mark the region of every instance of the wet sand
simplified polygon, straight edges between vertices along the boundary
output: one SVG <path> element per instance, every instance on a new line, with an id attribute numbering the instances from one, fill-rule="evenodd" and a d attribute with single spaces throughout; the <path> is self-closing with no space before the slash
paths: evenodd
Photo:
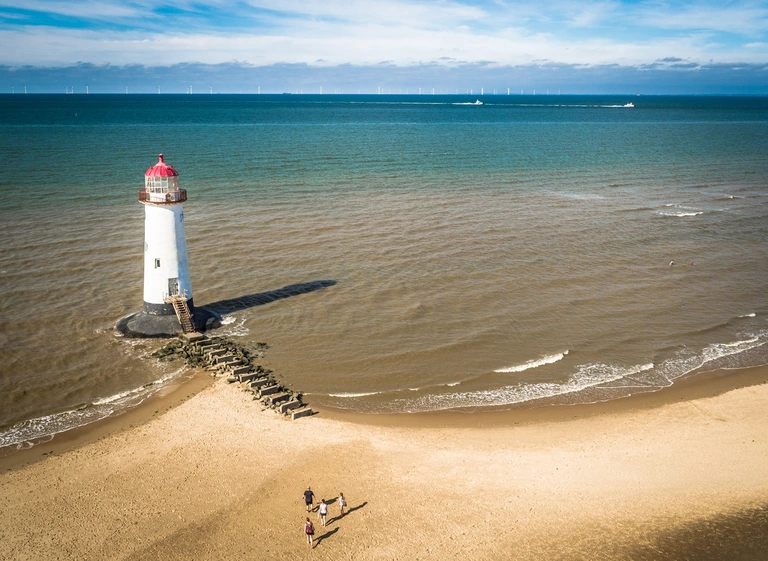
<path id="1" fill-rule="evenodd" d="M 263 408 L 235 386 L 195 379 L 199 387 L 183 386 L 133 412 L 87 430 L 0 459 L 0 559 L 300 559 L 443 559 L 462 554 L 479 559 L 763 559 L 768 527 L 768 366 L 683 382 L 665 391 L 593 406 L 551 407 L 477 415 L 459 414 L 361 417 L 329 411 L 293 423 Z M 310 554 L 301 531 L 305 512 L 301 493 L 307 485 L 330 502 L 329 525 L 323 529 L 314 513 L 317 546 Z M 347 495 L 351 512 L 338 518 L 338 492 Z"/>

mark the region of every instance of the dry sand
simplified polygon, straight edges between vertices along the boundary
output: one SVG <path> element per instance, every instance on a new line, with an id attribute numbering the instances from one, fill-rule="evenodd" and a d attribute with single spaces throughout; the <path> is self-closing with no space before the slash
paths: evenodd
<path id="1" fill-rule="evenodd" d="M 549 408 L 560 412 L 534 422 L 537 412 L 480 417 L 432 416 L 430 423 L 361 423 L 325 414 L 292 422 L 262 408 L 236 387 L 218 380 L 187 400 L 160 411 L 148 421 L 122 428 L 64 453 L 49 454 L 52 442 L 26 451 L 27 466 L 4 464 L 0 479 L 0 559 L 447 559 L 471 555 L 475 559 L 768 559 L 768 384 L 762 384 L 672 403 L 623 401 L 623 405 L 597 409 Z M 331 503 L 328 527 L 322 528 L 314 513 L 317 547 L 309 551 L 302 532 L 305 513 L 302 494 L 307 485 Z M 337 497 L 341 490 L 349 500 L 350 512 L 339 519 Z M 752 378 L 766 381 L 768 368 L 753 369 Z"/>

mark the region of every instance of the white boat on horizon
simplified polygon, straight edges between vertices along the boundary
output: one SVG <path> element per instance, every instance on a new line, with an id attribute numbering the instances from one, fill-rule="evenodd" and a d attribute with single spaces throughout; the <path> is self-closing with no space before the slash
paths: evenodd
<path id="1" fill-rule="evenodd" d="M 633 108 L 636 106 L 631 102 L 629 102 L 622 106 L 622 107 L 627 108 Z"/>
<path id="2" fill-rule="evenodd" d="M 472 104 L 475 105 L 483 105 L 483 102 L 478 99 Z"/>

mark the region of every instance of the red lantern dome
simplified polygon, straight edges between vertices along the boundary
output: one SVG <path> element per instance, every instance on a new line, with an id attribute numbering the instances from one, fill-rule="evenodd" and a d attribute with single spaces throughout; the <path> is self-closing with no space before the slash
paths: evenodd
<path id="1" fill-rule="evenodd" d="M 187 200 L 186 190 L 179 188 L 178 180 L 179 173 L 171 166 L 165 163 L 163 155 L 160 153 L 158 163 L 148 169 L 145 174 L 145 186 L 143 190 L 139 191 L 139 201 L 144 203 L 157 204 L 173 204 L 182 203 Z"/>
<path id="2" fill-rule="evenodd" d="M 165 163 L 164 160 L 163 154 L 159 154 L 159 158 L 158 163 L 148 169 L 145 174 L 146 177 L 172 177 L 179 176 L 179 173 L 171 166 Z"/>

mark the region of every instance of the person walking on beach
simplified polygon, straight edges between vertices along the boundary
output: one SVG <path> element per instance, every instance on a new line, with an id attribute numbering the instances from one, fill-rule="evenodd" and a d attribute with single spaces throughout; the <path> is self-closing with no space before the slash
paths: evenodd
<path id="1" fill-rule="evenodd" d="M 347 503 L 343 493 L 339 493 L 338 503 L 340 510 L 340 517 L 344 515 L 344 511 Z"/>
<path id="2" fill-rule="evenodd" d="M 306 506 L 306 511 L 309 512 L 313 509 L 314 498 L 314 494 L 309 485 L 304 492 L 304 498 Z"/>
<path id="3" fill-rule="evenodd" d="M 319 516 L 323 527 L 327 526 L 326 525 L 326 520 L 328 508 L 328 506 L 324 499 L 321 499 L 321 501 L 319 505 Z"/>
<path id="4" fill-rule="evenodd" d="M 312 548 L 314 547 L 313 543 L 314 527 L 308 516 L 307 516 L 304 526 L 304 533 L 305 533 L 308 545 Z"/>

